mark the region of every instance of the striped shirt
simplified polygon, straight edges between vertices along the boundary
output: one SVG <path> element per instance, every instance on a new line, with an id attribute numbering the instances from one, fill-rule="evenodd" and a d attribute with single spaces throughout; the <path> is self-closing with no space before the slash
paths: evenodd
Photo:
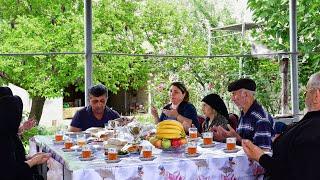
<path id="1" fill-rule="evenodd" d="M 255 100 L 249 109 L 245 114 L 241 112 L 240 122 L 237 129 L 237 133 L 244 139 L 248 139 L 252 141 L 253 141 L 253 143 L 261 148 L 266 149 L 271 149 L 272 141 L 272 139 L 271 139 L 274 135 L 273 125 L 274 123 L 273 119 L 270 114 L 267 113 L 260 104 L 259 104 Z"/>

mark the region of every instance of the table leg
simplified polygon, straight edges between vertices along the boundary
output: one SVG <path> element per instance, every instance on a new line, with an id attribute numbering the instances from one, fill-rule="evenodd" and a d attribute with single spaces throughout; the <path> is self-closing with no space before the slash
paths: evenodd
<path id="1" fill-rule="evenodd" d="M 63 179 L 66 180 L 72 180 L 72 172 L 66 168 L 65 164 L 63 167 Z"/>

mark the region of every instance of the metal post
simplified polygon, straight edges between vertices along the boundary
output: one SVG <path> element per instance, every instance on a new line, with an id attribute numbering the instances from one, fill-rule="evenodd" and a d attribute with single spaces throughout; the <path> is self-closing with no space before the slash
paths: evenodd
<path id="1" fill-rule="evenodd" d="M 92 0 L 84 0 L 84 24 L 85 38 L 84 36 L 85 44 L 85 106 L 88 106 L 89 104 L 89 89 L 92 85 Z"/>
<path id="2" fill-rule="evenodd" d="M 289 8 L 290 28 L 290 52 L 295 53 L 290 55 L 291 57 L 291 63 L 290 61 L 291 67 L 291 96 L 292 110 L 292 114 L 294 118 L 294 121 L 298 121 L 299 107 L 298 83 L 298 68 L 297 49 L 297 24 L 296 19 L 297 15 L 296 8 L 296 0 L 290 0 L 289 3 Z"/>
<path id="3" fill-rule="evenodd" d="M 241 39 L 240 48 L 242 54 L 243 52 L 243 44 L 245 33 L 245 23 L 243 20 L 242 24 L 241 35 Z M 243 70 L 242 72 L 243 66 L 243 57 L 240 57 L 239 60 L 239 78 L 242 78 L 243 74 Z"/>
<path id="4" fill-rule="evenodd" d="M 288 75 L 289 57 L 287 56 L 284 57 L 283 56 L 280 62 L 280 70 L 282 83 L 281 88 L 281 114 L 283 115 L 287 115 L 289 110 L 288 101 Z"/>
<path id="5" fill-rule="evenodd" d="M 211 32 L 211 26 L 209 21 L 207 21 L 207 25 L 208 37 L 208 44 L 207 55 L 210 56 L 211 54 L 211 35 L 212 37 Z"/>
<path id="6" fill-rule="evenodd" d="M 151 87 L 150 83 L 148 83 L 148 114 L 151 114 L 151 109 L 154 103 L 152 100 Z"/>

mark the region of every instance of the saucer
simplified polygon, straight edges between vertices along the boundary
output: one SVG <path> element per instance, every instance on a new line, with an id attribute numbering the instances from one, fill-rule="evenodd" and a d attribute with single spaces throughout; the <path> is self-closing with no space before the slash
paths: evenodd
<path id="1" fill-rule="evenodd" d="M 84 158 L 80 156 L 79 159 L 82 161 L 90 161 L 96 158 L 94 157 L 96 156 L 92 156 L 88 158 Z"/>
<path id="2" fill-rule="evenodd" d="M 190 141 L 199 141 L 203 138 L 199 137 L 195 138 L 190 138 L 189 135 L 187 139 Z"/>
<path id="3" fill-rule="evenodd" d="M 107 163 L 117 163 L 121 161 L 121 159 L 113 160 L 108 160 L 106 157 L 105 160 Z"/>
<path id="4" fill-rule="evenodd" d="M 71 148 L 70 149 L 62 148 L 62 151 L 67 152 L 72 152 L 76 150 Z"/>
<path id="5" fill-rule="evenodd" d="M 74 146 L 72 146 L 71 149 L 75 151 L 81 151 L 82 149 L 80 146 L 76 145 Z"/>
<path id="6" fill-rule="evenodd" d="M 239 151 L 241 149 L 237 148 L 236 148 L 232 150 L 228 150 L 225 148 L 222 150 L 226 153 L 235 153 Z"/>
<path id="7" fill-rule="evenodd" d="M 118 153 L 118 157 L 121 158 L 129 157 L 130 155 L 130 153 L 128 153 L 124 155 L 119 155 Z"/>
<path id="8" fill-rule="evenodd" d="M 158 157 L 153 156 L 150 158 L 139 157 L 140 160 L 143 161 L 152 161 Z"/>
<path id="9" fill-rule="evenodd" d="M 131 154 L 140 154 L 140 151 L 134 151 L 132 152 L 128 152 Z"/>
<path id="10" fill-rule="evenodd" d="M 201 154 L 200 153 L 196 153 L 191 155 L 187 153 L 185 153 L 185 156 L 189 158 L 196 157 L 200 156 Z"/>
<path id="11" fill-rule="evenodd" d="M 205 148 L 210 148 L 215 146 L 215 144 L 213 143 L 208 145 L 204 145 L 202 142 L 200 145 L 200 147 Z"/>
<path id="12" fill-rule="evenodd" d="M 64 140 L 60 141 L 57 141 L 53 139 L 52 141 L 54 145 L 63 145 L 64 144 Z"/>

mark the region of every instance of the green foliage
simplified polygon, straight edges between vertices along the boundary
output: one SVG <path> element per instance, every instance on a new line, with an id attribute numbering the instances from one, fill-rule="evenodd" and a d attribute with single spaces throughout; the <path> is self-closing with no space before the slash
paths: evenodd
<path id="1" fill-rule="evenodd" d="M 221 14 L 217 14 L 213 3 L 207 0 L 203 1 L 199 0 L 186 1 L 178 0 L 154 0 L 138 1 L 105 0 L 93 2 L 93 50 L 97 51 L 141 54 L 145 53 L 187 55 L 206 55 L 208 50 L 208 28 L 216 27 L 220 23 L 227 25 L 236 22 L 231 17 L 229 12 L 225 9 Z M 145 86 L 150 86 L 154 104 L 158 109 L 168 102 L 168 93 L 167 89 L 170 83 L 177 80 L 184 82 L 190 91 L 191 102 L 200 109 L 200 101 L 202 97 L 211 92 L 217 93 L 228 99 L 227 84 L 231 81 L 238 78 L 239 66 L 239 58 L 190 59 L 186 58 L 153 58 L 103 55 L 93 55 L 94 83 L 100 82 L 105 84 L 114 94 L 120 89 L 138 89 Z M 33 1 L 21 0 L 17 2 L 13 0 L 0 0 L 0 42 L 0 52 L 63 52 L 68 51 L 83 52 L 83 28 L 83 5 L 81 1 L 59 0 L 54 2 L 42 0 Z M 64 88 L 73 84 L 83 91 L 84 83 L 84 57 L 79 55 L 55 55 L 57 56 L 7 57 L 0 57 L 0 79 L 0 83 L 13 83 L 27 90 L 32 97 L 39 96 L 47 98 L 61 96 Z M 277 98 L 279 88 L 277 64 L 273 61 L 252 59 L 245 58 L 244 63 L 244 73 L 251 76 L 257 81 L 259 88 L 258 99 L 274 113 L 279 106 L 269 101 L 270 97 Z M 212 39 L 211 54 L 233 54 L 250 53 L 250 43 L 238 36 Z M 254 12 L 262 15 L 259 20 L 263 21 L 267 19 L 269 14 L 263 11 L 268 7 Z M 275 29 L 283 34 L 287 31 L 286 24 L 279 24 Z M 213 32 L 212 37 L 222 36 L 223 32 Z M 275 32 L 270 27 L 265 36 L 270 38 L 270 33 Z M 287 6 L 282 3 L 267 4 L 273 6 Z M 258 7 L 259 3 L 255 4 L 254 1 L 250 1 L 252 7 Z M 304 63 L 319 64 L 319 61 L 308 61 Z M 280 45 L 277 49 L 284 49 Z"/>
<path id="2" fill-rule="evenodd" d="M 320 48 L 320 30 L 319 26 L 320 20 L 319 12 L 320 4 L 320 0 L 302 0 L 297 2 L 297 23 L 298 45 L 298 50 L 302 56 L 299 56 L 299 78 L 300 86 L 305 86 L 310 75 L 316 72 L 320 71 L 320 59 L 319 55 L 312 52 L 319 52 Z M 271 0 L 267 1 L 263 0 L 249 0 L 248 3 L 249 7 L 253 10 L 253 14 L 254 20 L 262 25 L 262 28 L 256 31 L 254 35 L 257 40 L 262 42 L 272 48 L 276 50 L 290 51 L 289 46 L 289 0 Z M 304 106 L 303 100 L 300 103 L 301 110 Z"/>
<path id="3" fill-rule="evenodd" d="M 185 59 L 171 58 L 161 59 L 159 58 L 155 60 L 158 65 L 155 69 L 156 75 L 152 77 L 151 85 L 151 89 L 154 105 L 159 109 L 168 102 L 168 87 L 171 81 L 183 81 L 186 85 L 190 93 L 191 101 L 197 108 L 200 114 L 200 100 L 206 95 L 210 93 L 216 93 L 224 97 L 231 112 L 236 111 L 230 99 L 230 95 L 227 91 L 227 86 L 230 82 L 239 78 L 239 62 L 240 58 L 224 58 L 202 59 Z M 257 92 L 257 99 L 267 108 L 270 113 L 275 114 L 279 113 L 280 99 L 280 89 L 279 66 L 276 60 L 249 58 L 243 58 L 243 74 L 252 78 L 257 82 L 258 89 Z M 195 19 L 191 18 L 183 24 L 188 27 L 191 21 L 192 27 L 190 33 L 185 36 L 181 36 L 180 41 L 183 45 L 177 51 L 182 54 L 203 55 L 207 54 L 207 30 L 203 23 L 207 20 L 212 26 L 216 26 L 219 22 L 224 24 L 228 24 L 236 22 L 229 16 L 229 12 L 224 9 L 223 13 L 213 17 L 211 11 L 216 7 L 210 7 L 208 1 L 201 1 L 193 0 L 194 9 L 191 8 L 188 10 L 192 17 L 196 17 Z M 244 39 L 239 35 L 234 35 L 221 38 L 214 38 L 212 42 L 211 54 L 250 54 L 251 48 L 251 43 Z M 225 32 L 213 32 L 212 37 L 225 35 Z"/>
<path id="4" fill-rule="evenodd" d="M 77 7 L 75 2 L 59 1 L 54 5 L 48 5 L 48 1 L 4 1 L 0 1 L 5 4 L 9 2 L 10 6 L 14 8 L 13 12 L 8 13 L 10 9 L 3 9 L 0 14 L 1 19 L 0 26 L 0 37 L 1 43 L 0 48 L 0 52 L 4 53 L 17 52 L 53 52 L 76 51 L 81 51 L 83 44 L 83 23 L 78 23 L 83 21 L 81 13 Z M 42 97 L 57 97 L 62 95 L 62 89 L 70 84 L 83 84 L 83 61 L 79 61 L 80 56 L 33 56 L 9 57 L 1 56 L 0 61 L 1 72 L 6 76 L 0 79 L 1 83 L 13 83 L 27 90 L 31 97 L 39 96 Z"/>
<path id="5" fill-rule="evenodd" d="M 254 79 L 257 85 L 257 92 L 256 96 L 259 102 L 272 114 L 277 114 L 280 112 L 281 106 L 280 108 L 281 103 L 280 100 L 281 84 L 279 70 L 279 64 L 277 61 L 266 59 L 268 60 L 260 59 L 262 60 L 256 59 L 246 60 L 246 65 L 244 69 L 244 72 Z"/>
<path id="6" fill-rule="evenodd" d="M 28 130 L 27 130 L 21 135 L 21 139 L 24 146 L 26 150 L 26 152 L 28 152 L 29 146 L 29 139 L 36 135 L 53 135 L 54 130 L 52 129 L 39 126 L 37 126 L 32 128 Z"/>
<path id="7" fill-rule="evenodd" d="M 135 117 L 140 123 L 145 124 L 154 124 L 154 120 L 152 116 L 153 115 L 147 114 L 139 114 L 135 115 Z"/>

